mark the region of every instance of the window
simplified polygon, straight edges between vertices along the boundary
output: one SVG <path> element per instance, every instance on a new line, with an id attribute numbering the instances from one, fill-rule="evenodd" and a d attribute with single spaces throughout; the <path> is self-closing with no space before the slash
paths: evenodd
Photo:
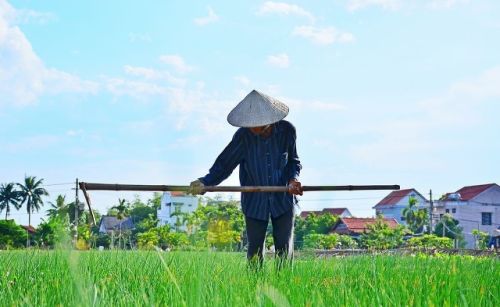
<path id="1" fill-rule="evenodd" d="M 450 210 L 448 209 L 445 210 L 446 213 L 450 213 Z"/>
<path id="2" fill-rule="evenodd" d="M 482 212 L 482 225 L 492 225 L 492 213 L 490 212 Z"/>
<path id="3" fill-rule="evenodd" d="M 452 213 L 456 213 L 456 208 L 452 208 Z"/>
<path id="4" fill-rule="evenodd" d="M 440 214 L 439 217 L 441 220 L 443 218 L 444 214 Z"/>

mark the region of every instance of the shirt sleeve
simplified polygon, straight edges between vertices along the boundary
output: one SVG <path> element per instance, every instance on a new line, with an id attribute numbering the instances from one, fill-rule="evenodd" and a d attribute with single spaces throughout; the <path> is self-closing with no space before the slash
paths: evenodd
<path id="1" fill-rule="evenodd" d="M 242 132 L 240 128 L 234 135 L 231 141 L 217 158 L 213 165 L 210 169 L 208 174 L 198 179 L 205 185 L 210 186 L 214 186 L 219 184 L 231 175 L 231 174 L 236 167 L 241 161 L 243 157 L 243 147 Z"/>
<path id="2" fill-rule="evenodd" d="M 302 168 L 299 157 L 298 156 L 296 146 L 296 131 L 294 126 L 290 124 L 290 131 L 289 146 L 288 153 L 289 151 L 288 170 L 289 170 L 288 175 L 288 181 L 292 180 L 293 179 L 298 179 Z"/>

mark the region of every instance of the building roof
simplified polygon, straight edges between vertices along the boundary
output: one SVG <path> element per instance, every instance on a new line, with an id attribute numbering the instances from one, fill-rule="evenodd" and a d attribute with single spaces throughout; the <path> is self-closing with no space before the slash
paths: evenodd
<path id="1" fill-rule="evenodd" d="M 349 210 L 346 208 L 325 208 L 321 211 L 324 213 L 328 213 L 327 212 L 333 215 L 335 215 L 339 216 L 343 214 L 345 212 L 343 211 Z"/>
<path id="2" fill-rule="evenodd" d="M 348 218 L 341 218 L 339 222 L 333 227 L 331 232 L 335 232 L 345 234 L 352 234 L 350 233 L 361 234 L 367 230 L 367 226 L 376 222 L 377 218 L 357 218 L 352 217 Z M 399 225 L 397 221 L 393 218 L 383 218 L 384 222 L 391 228 L 395 228 Z M 343 225 L 339 228 L 339 227 L 340 225 Z"/>
<path id="3" fill-rule="evenodd" d="M 414 192 L 421 197 L 426 200 L 418 191 L 412 188 L 413 189 L 406 189 L 394 191 L 389 194 L 375 205 L 374 208 L 389 206 L 391 206 L 397 204 L 402 199 L 411 193 Z"/>
<path id="4" fill-rule="evenodd" d="M 320 215 L 327 213 L 331 213 L 330 214 L 339 216 L 343 214 L 347 209 L 348 212 L 348 209 L 346 208 L 325 208 L 321 211 L 303 211 L 300 213 L 300 217 L 305 218 L 311 214 Z"/>
<path id="5" fill-rule="evenodd" d="M 489 183 L 491 184 L 484 184 L 480 185 L 468 186 L 463 187 L 457 191 L 455 192 L 459 194 L 460 194 L 460 199 L 464 201 L 466 201 L 470 200 L 474 198 L 481 193 L 493 186 L 497 184 L 494 183 Z"/>
<path id="6" fill-rule="evenodd" d="M 180 191 L 173 191 L 169 193 L 172 195 L 170 196 L 178 197 L 187 196 L 189 195 L 184 192 Z"/>
<path id="7" fill-rule="evenodd" d="M 29 225 L 29 226 L 24 225 L 20 225 L 22 228 L 26 230 L 30 233 L 35 233 L 36 231 L 36 230 L 33 226 Z"/>
<path id="8" fill-rule="evenodd" d="M 134 228 L 134 224 L 132 218 L 127 218 L 120 220 L 117 217 L 113 216 L 103 216 L 100 222 L 99 227 L 100 229 L 102 225 L 106 231 L 117 230 L 121 229 L 122 230 L 129 230 Z"/>

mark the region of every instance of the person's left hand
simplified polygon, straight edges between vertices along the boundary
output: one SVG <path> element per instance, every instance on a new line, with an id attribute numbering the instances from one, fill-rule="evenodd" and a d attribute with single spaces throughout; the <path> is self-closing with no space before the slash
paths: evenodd
<path id="1" fill-rule="evenodd" d="M 294 179 L 291 179 L 288 184 L 288 191 L 290 194 L 299 195 L 303 195 L 303 190 L 301 184 L 298 180 Z"/>

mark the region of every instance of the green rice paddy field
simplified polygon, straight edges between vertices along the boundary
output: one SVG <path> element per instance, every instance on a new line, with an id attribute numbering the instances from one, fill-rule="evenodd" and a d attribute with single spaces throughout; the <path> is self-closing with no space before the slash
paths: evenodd
<path id="1" fill-rule="evenodd" d="M 493 258 L 477 258 L 457 256 L 434 257 L 424 256 L 355 256 L 343 258 L 327 258 L 301 257 L 296 259 L 293 266 L 276 271 L 272 260 L 268 260 L 264 269 L 257 273 L 247 270 L 245 255 L 238 253 L 181 252 L 166 253 L 129 251 L 82 252 L 72 251 L 0 251 L 0 306 L 57 306 L 134 306 L 138 305 L 157 306 L 379 306 L 500 306 L 500 260 Z"/>

